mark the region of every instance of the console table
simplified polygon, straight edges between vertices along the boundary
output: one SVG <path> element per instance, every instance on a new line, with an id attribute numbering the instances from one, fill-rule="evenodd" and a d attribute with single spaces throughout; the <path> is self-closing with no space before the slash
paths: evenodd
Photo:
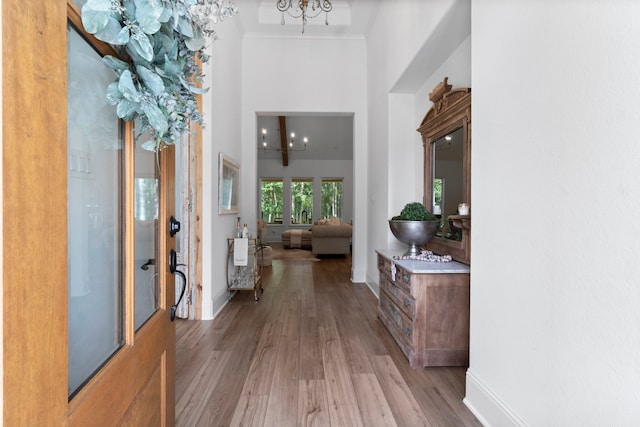
<path id="1" fill-rule="evenodd" d="M 455 261 L 444 263 L 409 260 L 394 260 L 393 256 L 402 254 L 398 251 L 386 250 L 377 250 L 380 289 L 378 313 L 379 318 L 388 330 L 408 360 L 412 369 L 430 366 L 468 366 L 469 354 L 469 293 L 470 287 L 469 266 Z"/>
<path id="2" fill-rule="evenodd" d="M 236 266 L 234 263 L 234 238 L 227 238 L 228 251 L 227 252 L 227 294 L 228 300 L 232 299 L 238 291 L 253 291 L 255 301 L 259 300 L 261 292 L 263 291 L 261 274 L 263 261 L 257 257 L 262 257 L 263 246 L 259 245 L 256 238 L 248 238 L 248 257 L 246 266 Z"/>

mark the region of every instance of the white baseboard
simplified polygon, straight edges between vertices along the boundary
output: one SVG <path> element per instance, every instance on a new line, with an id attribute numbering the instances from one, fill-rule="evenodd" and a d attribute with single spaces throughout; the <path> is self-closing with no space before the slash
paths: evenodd
<path id="1" fill-rule="evenodd" d="M 218 316 L 218 315 L 228 302 L 226 290 L 218 294 L 215 298 L 215 300 L 203 301 L 202 312 L 202 320 L 211 320 Z"/>
<path id="2" fill-rule="evenodd" d="M 367 285 L 377 298 L 379 298 L 379 287 L 378 278 L 377 276 L 375 277 L 367 277 L 366 283 Z"/>
<path id="3" fill-rule="evenodd" d="M 369 288 L 374 295 L 375 297 L 379 299 L 379 286 L 377 282 L 375 282 L 367 281 L 366 283 Z"/>
<path id="4" fill-rule="evenodd" d="M 472 372 L 469 368 L 466 374 L 466 395 L 463 402 L 485 427 L 525 427 L 529 425 L 523 420 L 503 401 Z"/>

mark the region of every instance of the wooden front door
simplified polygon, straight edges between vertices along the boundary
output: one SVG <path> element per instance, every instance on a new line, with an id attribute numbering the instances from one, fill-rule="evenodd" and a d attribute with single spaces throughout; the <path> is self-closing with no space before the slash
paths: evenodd
<path id="1" fill-rule="evenodd" d="M 174 277 L 169 270 L 169 252 L 175 245 L 175 237 L 169 236 L 169 220 L 174 208 L 174 149 L 163 150 L 157 159 L 134 148 L 132 125 L 114 120 L 107 109 L 101 107 L 100 57 L 107 47 L 98 45 L 83 33 L 75 5 L 57 0 L 2 0 L 2 273 L 3 338 L 2 345 L 3 397 L 2 417 L 4 425 L 153 426 L 175 424 L 175 327 L 169 317 L 174 298 Z"/>

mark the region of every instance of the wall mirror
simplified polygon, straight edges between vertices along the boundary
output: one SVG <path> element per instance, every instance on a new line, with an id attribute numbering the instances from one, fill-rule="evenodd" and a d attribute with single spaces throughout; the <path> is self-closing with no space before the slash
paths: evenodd
<path id="1" fill-rule="evenodd" d="M 423 205 L 440 217 L 442 221 L 439 233 L 427 244 L 427 248 L 439 254 L 450 254 L 455 260 L 470 264 L 470 236 L 471 218 L 470 211 L 462 216 L 458 213 L 458 206 L 463 203 L 470 206 L 471 108 L 471 90 L 467 88 L 452 89 L 446 78 L 428 95 L 433 105 L 428 111 L 417 130 L 422 136 L 424 159 L 424 188 Z"/>
<path id="2" fill-rule="evenodd" d="M 220 152 L 219 157 L 219 214 L 235 214 L 239 213 L 239 193 L 240 187 L 239 183 L 240 177 L 240 165 Z"/>

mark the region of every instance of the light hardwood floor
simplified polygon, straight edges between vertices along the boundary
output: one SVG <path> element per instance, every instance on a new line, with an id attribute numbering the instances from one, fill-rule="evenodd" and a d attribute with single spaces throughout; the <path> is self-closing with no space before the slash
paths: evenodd
<path id="1" fill-rule="evenodd" d="M 264 292 L 260 301 L 256 303 L 251 292 L 239 293 L 213 321 L 177 321 L 176 426 L 366 426 L 482 426 L 463 404 L 465 368 L 430 368 L 413 370 L 376 315 L 377 299 L 365 284 L 350 283 L 350 257 L 323 257 L 320 262 L 274 260 L 272 266 L 264 269 Z"/>

